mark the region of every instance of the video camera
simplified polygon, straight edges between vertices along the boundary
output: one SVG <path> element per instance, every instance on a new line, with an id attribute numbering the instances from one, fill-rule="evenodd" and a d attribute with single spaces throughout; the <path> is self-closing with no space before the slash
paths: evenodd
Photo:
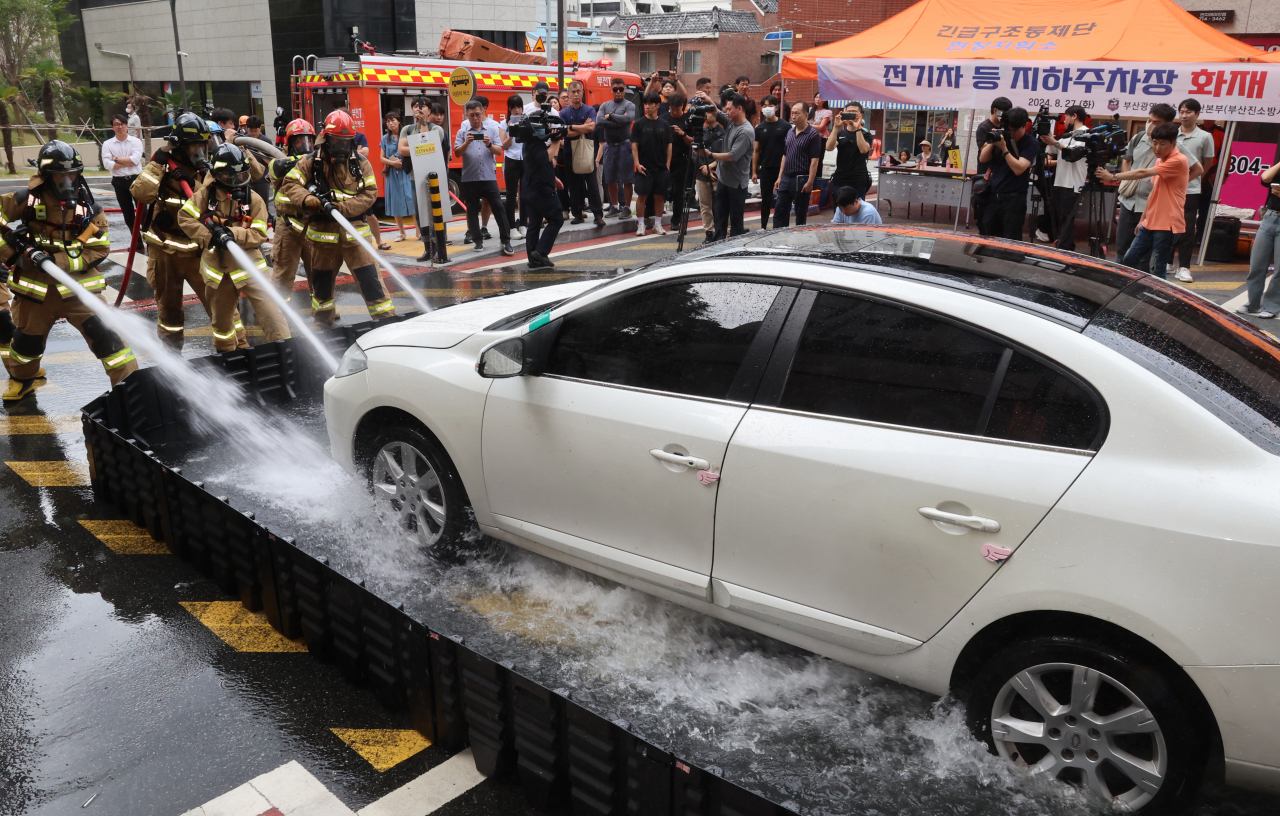
<path id="1" fill-rule="evenodd" d="M 705 148 L 705 127 L 708 116 L 716 116 L 717 109 L 715 105 L 700 97 L 695 97 L 689 101 L 687 112 L 688 119 L 685 133 L 693 139 L 691 147 L 694 150 L 701 150 Z"/>
<path id="2" fill-rule="evenodd" d="M 540 103 L 540 109 L 529 114 L 517 122 L 509 123 L 509 131 L 513 139 L 522 144 L 533 143 L 543 144 L 562 139 L 567 132 L 567 128 L 560 117 L 552 115 L 550 103 Z"/>
<path id="3" fill-rule="evenodd" d="M 1087 159 L 1088 178 L 1091 182 L 1095 177 L 1095 168 L 1105 165 L 1123 153 L 1127 146 L 1127 136 L 1118 121 L 1118 113 L 1112 121 L 1105 122 L 1081 133 L 1072 134 L 1070 138 L 1082 144 L 1060 149 L 1060 159 L 1069 162 Z"/>

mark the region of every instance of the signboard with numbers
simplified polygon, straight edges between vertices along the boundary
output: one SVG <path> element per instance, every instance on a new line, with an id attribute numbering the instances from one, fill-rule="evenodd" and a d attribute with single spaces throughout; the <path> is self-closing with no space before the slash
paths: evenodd
<path id="1" fill-rule="evenodd" d="M 1227 172 L 1220 193 L 1220 202 L 1229 206 L 1255 210 L 1265 204 L 1269 188 L 1261 184 L 1261 174 L 1271 166 L 1276 156 L 1277 146 L 1274 142 L 1233 142 Z"/>
<path id="2" fill-rule="evenodd" d="M 820 93 L 827 98 L 901 103 L 942 108 L 987 108 L 991 99 L 1003 95 L 1032 112 L 1042 104 L 1057 112 L 1077 103 L 1091 113 L 1095 121 L 1116 114 L 1126 117 L 1145 117 L 1150 106 L 1162 102 L 1174 105 L 1188 97 L 1201 101 L 1203 118 L 1243 121 L 1275 121 L 1280 115 L 1280 65 L 1205 63 L 1054 62 L 1037 53 L 1035 60 L 1018 61 L 1018 51 L 1031 51 L 1054 45 L 1051 41 L 1007 40 L 956 40 L 956 60 L 874 59 L 818 59 L 817 66 Z M 980 59 L 969 58 L 975 50 L 983 52 Z M 1004 51 L 994 59 L 989 51 Z"/>

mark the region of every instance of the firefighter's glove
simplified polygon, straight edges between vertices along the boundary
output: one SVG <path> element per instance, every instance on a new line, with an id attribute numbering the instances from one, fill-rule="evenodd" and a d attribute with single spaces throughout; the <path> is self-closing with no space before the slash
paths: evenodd
<path id="1" fill-rule="evenodd" d="M 16 253 L 22 253 L 35 246 L 30 235 L 28 226 L 25 224 L 19 224 L 18 226 L 10 228 L 4 240 Z"/>
<path id="2" fill-rule="evenodd" d="M 208 227 L 211 233 L 211 245 L 219 249 L 226 249 L 228 245 L 234 242 L 234 238 L 232 232 L 227 228 L 219 224 L 213 223 L 209 223 Z"/>
<path id="3" fill-rule="evenodd" d="M 10 279 L 10 267 L 4 264 L 0 264 L 0 284 L 3 284 L 7 285 Z"/>

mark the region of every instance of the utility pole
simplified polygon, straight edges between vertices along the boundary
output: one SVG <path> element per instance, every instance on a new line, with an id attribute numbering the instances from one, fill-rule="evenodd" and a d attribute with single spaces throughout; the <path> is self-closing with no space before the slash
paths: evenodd
<path id="1" fill-rule="evenodd" d="M 178 24 L 176 16 L 176 0 L 169 0 L 170 5 L 175 45 L 175 50 L 180 82 L 181 106 L 185 108 L 187 101 L 183 64 L 182 59 L 184 55 L 180 46 Z"/>
<path id="2" fill-rule="evenodd" d="M 565 77 L 564 36 L 566 21 L 565 0 L 557 0 L 557 28 L 556 32 L 558 73 L 558 93 L 565 90 Z"/>

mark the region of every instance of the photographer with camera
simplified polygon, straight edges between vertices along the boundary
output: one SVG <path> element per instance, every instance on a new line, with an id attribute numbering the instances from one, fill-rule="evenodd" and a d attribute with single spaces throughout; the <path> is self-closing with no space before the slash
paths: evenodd
<path id="1" fill-rule="evenodd" d="M 1002 117 L 1002 127 L 990 129 L 987 142 L 981 149 L 979 160 L 991 163 L 990 199 L 985 209 L 987 235 L 1021 241 L 1027 212 L 1027 193 L 1031 178 L 1031 170 L 1039 151 L 1038 140 L 1029 132 L 1030 118 L 1026 110 L 1015 106 Z"/>
<path id="2" fill-rule="evenodd" d="M 729 120 L 719 112 L 706 91 L 700 91 L 691 99 L 686 118 L 686 131 L 692 138 L 691 146 L 696 164 L 696 192 L 705 234 L 705 243 L 714 240 L 715 213 L 714 208 L 714 194 L 718 178 L 716 161 L 700 151 L 718 152 L 722 150 L 726 127 Z"/>
<path id="3" fill-rule="evenodd" d="M 704 149 L 700 155 L 716 160 L 719 182 L 714 194 L 714 220 L 715 228 L 712 240 L 720 240 L 728 236 L 736 236 L 746 232 L 743 222 L 744 210 L 750 176 L 751 158 L 754 147 L 754 129 L 747 119 L 747 100 L 739 94 L 731 93 L 725 103 L 725 111 L 731 122 L 725 130 L 722 150 L 714 151 Z"/>
<path id="4" fill-rule="evenodd" d="M 467 213 L 468 230 L 474 239 L 474 249 L 479 252 L 483 247 L 483 238 L 480 227 L 480 201 L 487 200 L 498 225 L 502 254 L 509 256 L 515 254 L 510 242 L 510 229 L 496 179 L 496 157 L 501 154 L 501 134 L 496 123 L 485 118 L 483 104 L 473 98 L 463 107 L 467 118 L 456 133 L 453 154 L 463 162 L 460 185 Z"/>
<path id="5" fill-rule="evenodd" d="M 989 174 L 991 165 L 990 161 L 983 161 L 980 155 L 971 197 L 971 208 L 973 219 L 981 235 L 988 235 L 985 212 L 991 200 Z M 1005 97 L 999 97 L 992 101 L 989 116 L 978 125 L 975 134 L 975 143 L 981 147 L 987 144 L 991 130 L 999 126 L 1003 115 L 1013 107 L 1011 101 Z"/>
<path id="6" fill-rule="evenodd" d="M 1156 158 L 1155 164 L 1147 168 L 1112 173 L 1099 166 L 1094 173 L 1100 178 L 1112 181 L 1138 180 L 1152 177 L 1152 189 L 1136 234 L 1122 261 L 1125 265 L 1146 272 L 1150 255 L 1150 273 L 1163 279 L 1167 277 L 1167 264 L 1172 254 L 1175 242 L 1186 231 L 1185 204 L 1190 168 L 1188 158 L 1180 152 L 1177 145 L 1178 126 L 1169 123 L 1153 128 L 1150 133 L 1151 148 Z"/>
<path id="7" fill-rule="evenodd" d="M 535 87 L 535 99 L 541 98 L 547 109 L 537 108 L 509 127 L 514 140 L 520 142 L 522 150 L 521 211 L 526 223 L 525 241 L 529 269 L 554 268 L 549 256 L 564 220 L 557 192 L 564 186 L 556 173 L 556 161 L 562 145 L 565 127 L 559 117 L 550 108 L 545 87 L 540 94 Z"/>
<path id="8" fill-rule="evenodd" d="M 845 106 L 837 121 L 837 126 L 826 140 L 825 151 L 836 150 L 836 169 L 829 184 L 832 191 L 851 186 L 856 192 L 858 198 L 865 198 L 872 181 L 866 163 L 871 151 L 871 138 L 869 130 L 865 128 L 864 112 L 858 103 L 852 102 Z"/>
<path id="9" fill-rule="evenodd" d="M 1087 131 L 1085 123 L 1087 113 L 1081 105 L 1074 105 L 1066 109 L 1063 120 L 1066 128 L 1063 139 L 1059 140 L 1052 134 L 1041 135 L 1040 140 L 1057 153 L 1053 192 L 1053 209 L 1058 222 L 1052 226 L 1057 248 L 1075 252 L 1075 214 L 1081 191 L 1087 179 L 1086 142 L 1075 137 Z"/>

